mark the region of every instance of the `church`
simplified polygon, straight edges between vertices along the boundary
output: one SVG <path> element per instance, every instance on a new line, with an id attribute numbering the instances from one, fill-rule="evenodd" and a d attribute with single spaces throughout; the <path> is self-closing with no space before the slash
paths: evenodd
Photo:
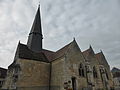
<path id="1" fill-rule="evenodd" d="M 44 49 L 42 45 L 42 41 L 43 39 L 41 21 L 40 10 L 40 6 L 39 6 L 29 35 L 28 40 L 26 45 L 19 42 L 17 48 L 14 59 L 11 65 L 8 66 L 7 76 L 4 83 L 2 87 L 3 90 L 113 90 L 113 80 L 112 75 L 110 71 L 110 67 L 102 51 L 98 52 L 100 53 L 95 53 L 91 45 L 87 50 L 83 51 L 80 49 L 75 39 L 68 44 L 57 51 L 52 51 Z"/>

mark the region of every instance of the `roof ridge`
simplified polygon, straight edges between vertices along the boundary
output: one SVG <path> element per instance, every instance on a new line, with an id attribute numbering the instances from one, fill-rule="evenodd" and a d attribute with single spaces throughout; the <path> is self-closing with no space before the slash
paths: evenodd
<path id="1" fill-rule="evenodd" d="M 73 41 L 71 42 L 58 50 L 55 52 L 60 52 L 58 51 L 62 50 L 70 45 Z"/>

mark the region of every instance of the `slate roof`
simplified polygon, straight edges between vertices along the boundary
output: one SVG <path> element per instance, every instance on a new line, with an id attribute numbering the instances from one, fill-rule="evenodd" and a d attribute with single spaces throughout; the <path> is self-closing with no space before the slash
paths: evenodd
<path id="1" fill-rule="evenodd" d="M 68 44 L 62 48 L 55 52 L 48 50 L 44 49 L 39 52 L 35 52 L 31 50 L 26 46 L 28 45 L 21 44 L 20 41 L 17 48 L 16 55 L 15 56 L 19 58 L 33 60 L 45 62 L 47 62 L 47 63 L 52 61 L 64 55 L 66 51 L 67 51 L 69 47 L 74 41 L 72 41 L 72 42 Z"/>
<path id="2" fill-rule="evenodd" d="M 113 72 L 120 72 L 120 69 L 119 69 L 115 67 L 112 67 L 114 68 L 110 71 Z"/>
<path id="3" fill-rule="evenodd" d="M 0 78 L 5 78 L 7 74 L 7 69 L 3 68 L 0 67 Z"/>
<path id="4" fill-rule="evenodd" d="M 47 58 L 43 52 L 39 52 L 38 54 L 38 52 L 34 52 L 27 47 L 28 46 L 20 43 L 18 44 L 18 48 L 16 52 L 18 57 L 24 59 L 36 60 L 37 61 L 49 62 Z"/>
<path id="5" fill-rule="evenodd" d="M 49 61 L 50 62 L 51 62 L 55 53 L 55 52 L 49 50 L 43 49 L 41 52 L 45 54 L 45 55 Z"/>
<path id="6" fill-rule="evenodd" d="M 51 59 L 54 60 L 64 55 L 68 49 L 69 47 L 73 42 L 72 42 L 68 44 L 54 53 L 54 57 Z"/>
<path id="7" fill-rule="evenodd" d="M 66 45 L 62 48 L 58 50 L 55 52 L 49 50 L 43 49 L 41 52 L 45 54 L 45 55 L 49 61 L 49 62 L 53 61 L 58 58 L 62 57 L 67 51 L 69 47 L 74 41 L 72 41 L 72 42 Z"/>

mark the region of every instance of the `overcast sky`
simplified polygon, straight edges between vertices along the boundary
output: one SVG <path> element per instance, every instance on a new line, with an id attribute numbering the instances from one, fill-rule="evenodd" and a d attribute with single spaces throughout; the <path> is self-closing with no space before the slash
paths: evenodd
<path id="1" fill-rule="evenodd" d="M 41 12 L 44 40 L 44 48 L 54 51 L 55 51 L 59 49 L 73 40 L 73 37 L 75 37 L 78 44 L 82 51 L 88 49 L 90 44 L 91 44 L 93 48 L 96 53 L 100 51 L 100 49 L 102 49 L 107 59 L 107 60 L 111 67 L 116 67 L 120 68 L 120 0 L 41 0 Z M 39 0 L 0 0 L 0 67 L 4 67 L 6 68 L 12 63 L 16 49 L 19 39 L 22 43 L 26 43 L 30 29 L 32 25 L 36 12 L 38 6 Z"/>

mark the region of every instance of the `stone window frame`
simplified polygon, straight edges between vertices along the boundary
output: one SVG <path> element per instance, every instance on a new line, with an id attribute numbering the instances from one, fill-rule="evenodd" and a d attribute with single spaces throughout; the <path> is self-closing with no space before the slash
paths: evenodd
<path id="1" fill-rule="evenodd" d="M 106 68 L 105 69 L 103 65 L 101 68 L 100 66 L 100 74 L 102 75 L 104 72 L 108 81 L 110 79 L 108 73 L 107 69 Z"/>
<path id="2" fill-rule="evenodd" d="M 85 73 L 84 66 L 82 63 L 80 63 L 79 68 L 79 76 L 84 77 L 85 77 Z"/>

